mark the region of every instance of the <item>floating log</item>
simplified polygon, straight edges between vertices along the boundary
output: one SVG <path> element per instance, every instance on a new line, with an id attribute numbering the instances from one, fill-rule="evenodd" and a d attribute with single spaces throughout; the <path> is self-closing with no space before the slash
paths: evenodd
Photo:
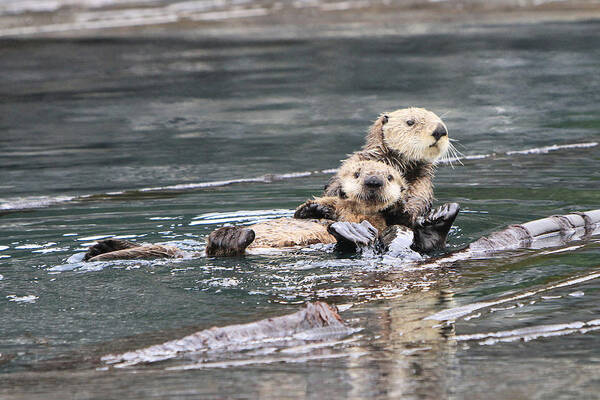
<path id="1" fill-rule="evenodd" d="M 585 212 L 581 212 L 564 215 L 557 215 L 528 222 L 509 226 L 505 229 L 481 238 L 470 244 L 466 250 L 472 253 L 477 253 L 524 248 L 541 248 L 561 245 L 573 240 L 585 239 L 597 233 L 600 228 L 600 209 Z"/>
<path id="2" fill-rule="evenodd" d="M 246 324 L 210 328 L 176 340 L 121 354 L 113 354 L 102 357 L 102 361 L 115 367 L 122 367 L 171 359 L 183 353 L 220 350 L 225 351 L 237 351 L 260 347 L 267 343 L 272 345 L 274 340 L 294 339 L 299 340 L 318 340 L 333 336 L 344 336 L 350 334 L 353 330 L 347 326 L 339 315 L 336 307 L 322 302 L 307 303 L 306 308 L 292 314 L 262 320 Z"/>

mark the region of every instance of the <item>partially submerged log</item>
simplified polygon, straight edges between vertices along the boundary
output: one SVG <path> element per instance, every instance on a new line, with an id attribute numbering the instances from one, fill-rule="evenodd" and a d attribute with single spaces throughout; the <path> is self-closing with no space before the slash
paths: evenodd
<path id="1" fill-rule="evenodd" d="M 116 367 L 123 367 L 143 363 L 149 363 L 171 359 L 183 353 L 207 351 L 238 351 L 261 347 L 268 343 L 272 345 L 274 340 L 318 340 L 333 336 L 344 336 L 352 333 L 352 329 L 347 326 L 339 315 L 336 307 L 322 302 L 307 303 L 306 308 L 292 314 L 262 320 L 246 324 L 210 328 L 176 340 L 121 354 L 112 354 L 104 356 L 101 360 Z"/>
<path id="2" fill-rule="evenodd" d="M 587 240 L 592 236 L 600 234 L 600 209 L 583 212 L 578 212 L 565 215 L 557 215 L 520 224 L 511 225 L 504 229 L 490 234 L 475 241 L 465 248 L 437 258 L 422 260 L 418 264 L 433 267 L 447 264 L 477 256 L 485 255 L 501 251 L 523 249 L 537 249 L 560 246 L 575 240 Z M 406 246 L 402 241 L 403 237 L 399 236 L 392 241 L 392 245 Z M 398 249 L 394 249 L 395 253 L 402 254 Z"/>
<path id="3" fill-rule="evenodd" d="M 470 244 L 466 250 L 472 253 L 477 253 L 524 248 L 541 248 L 561 245 L 573 240 L 585 239 L 600 232 L 600 209 L 586 212 L 558 215 L 510 226 L 505 229 L 481 238 Z"/>

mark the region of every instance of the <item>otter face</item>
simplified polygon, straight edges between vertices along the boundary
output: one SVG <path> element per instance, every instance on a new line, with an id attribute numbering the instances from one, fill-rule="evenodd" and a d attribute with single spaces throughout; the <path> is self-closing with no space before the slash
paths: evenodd
<path id="1" fill-rule="evenodd" d="M 446 126 L 440 118 L 435 114 L 425 109 L 419 108 L 406 108 L 383 114 L 382 119 L 383 124 L 382 128 L 383 142 L 387 147 L 404 155 L 409 159 L 415 161 L 426 161 L 433 162 L 446 154 L 450 143 Z"/>
<path id="2" fill-rule="evenodd" d="M 399 172 L 392 167 L 384 163 L 376 161 L 360 161 L 343 164 L 339 172 L 339 176 L 341 181 L 341 188 L 347 199 L 364 205 L 379 211 L 384 209 L 401 200 L 404 191 L 407 187 L 407 183 Z"/>

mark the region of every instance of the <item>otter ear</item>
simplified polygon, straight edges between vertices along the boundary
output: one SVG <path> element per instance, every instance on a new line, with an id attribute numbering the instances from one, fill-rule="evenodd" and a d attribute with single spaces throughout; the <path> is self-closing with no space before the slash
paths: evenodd
<path id="1" fill-rule="evenodd" d="M 386 114 L 382 114 L 373 124 L 369 130 L 368 137 L 368 142 L 378 143 L 382 143 L 384 136 L 383 127 L 388 121 L 390 117 Z"/>

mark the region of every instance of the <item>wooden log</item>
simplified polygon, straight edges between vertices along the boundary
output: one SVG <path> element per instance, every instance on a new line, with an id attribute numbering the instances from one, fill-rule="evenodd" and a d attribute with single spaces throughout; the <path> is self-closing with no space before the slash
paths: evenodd
<path id="1" fill-rule="evenodd" d="M 336 307 L 322 302 L 307 303 L 306 308 L 292 314 L 262 320 L 246 324 L 210 328 L 176 340 L 121 354 L 112 354 L 101 357 L 102 361 L 115 367 L 122 367 L 171 359 L 183 353 L 207 351 L 237 351 L 260 347 L 266 343 L 272 344 L 275 339 L 317 340 L 332 336 L 344 336 L 351 333 L 352 329 L 347 326 L 339 315 Z"/>
<path id="2" fill-rule="evenodd" d="M 477 253 L 526 248 L 541 248 L 561 245 L 573 240 L 584 239 L 599 232 L 600 228 L 600 209 L 579 213 L 575 213 L 564 215 L 558 215 L 510 226 L 504 229 L 481 238 L 469 245 L 466 250 L 472 253 Z"/>

